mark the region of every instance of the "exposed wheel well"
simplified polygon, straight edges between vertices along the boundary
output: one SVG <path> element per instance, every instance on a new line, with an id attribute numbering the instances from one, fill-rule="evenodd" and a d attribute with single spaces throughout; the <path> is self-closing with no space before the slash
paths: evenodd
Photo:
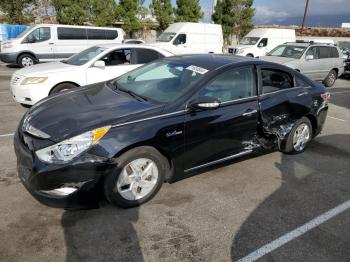
<path id="1" fill-rule="evenodd" d="M 311 122 L 313 135 L 315 135 L 317 131 L 318 126 L 317 124 L 317 120 L 315 116 L 311 115 L 306 115 L 306 116 L 309 120 Z"/>
<path id="2" fill-rule="evenodd" d="M 337 75 L 337 77 L 339 72 L 338 68 L 333 68 L 332 70 L 336 71 Z"/>
<path id="3" fill-rule="evenodd" d="M 64 81 L 66 82 L 61 82 L 57 84 L 50 89 L 49 95 L 51 95 L 52 92 L 54 88 L 58 86 L 59 85 L 69 83 L 67 84 L 71 84 L 75 86 L 75 87 L 79 87 L 80 85 L 74 82 L 68 81 Z"/>

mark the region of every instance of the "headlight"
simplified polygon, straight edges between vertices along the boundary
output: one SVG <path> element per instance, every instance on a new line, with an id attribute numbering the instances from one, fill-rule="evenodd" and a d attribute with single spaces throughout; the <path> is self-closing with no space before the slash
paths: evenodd
<path id="1" fill-rule="evenodd" d="M 88 149 L 95 144 L 107 133 L 111 126 L 107 126 L 105 127 L 99 128 L 82 134 L 69 139 L 63 141 L 52 146 L 36 151 L 36 154 L 41 161 L 49 163 L 64 163 L 69 161 L 80 154 Z"/>
<path id="2" fill-rule="evenodd" d="M 48 78 L 49 77 L 28 77 L 24 79 L 21 83 L 21 85 L 37 84 L 45 82 Z"/>
<path id="3" fill-rule="evenodd" d="M 244 49 L 239 49 L 237 52 L 237 54 L 241 54 L 244 53 Z"/>

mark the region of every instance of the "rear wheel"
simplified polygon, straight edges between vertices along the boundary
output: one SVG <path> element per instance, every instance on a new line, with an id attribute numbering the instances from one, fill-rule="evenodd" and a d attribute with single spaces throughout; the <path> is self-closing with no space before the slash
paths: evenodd
<path id="1" fill-rule="evenodd" d="M 324 81 L 324 83 L 326 87 L 332 87 L 334 84 L 337 78 L 337 72 L 335 70 L 331 70 L 328 75 Z"/>
<path id="2" fill-rule="evenodd" d="M 248 54 L 245 56 L 250 57 L 254 57 L 254 55 L 252 54 Z"/>
<path id="3" fill-rule="evenodd" d="M 297 154 L 303 152 L 312 138 L 312 126 L 308 118 L 304 117 L 301 118 L 301 119 L 297 121 L 288 136 L 287 139 L 285 148 L 281 151 L 287 153 Z"/>
<path id="4" fill-rule="evenodd" d="M 17 61 L 19 66 L 22 67 L 26 67 L 31 66 L 37 63 L 37 62 L 34 56 L 33 56 L 29 54 L 23 54 L 18 57 L 18 61 Z"/>
<path id="5" fill-rule="evenodd" d="M 105 180 L 104 189 L 105 195 L 108 201 L 113 204 L 124 208 L 137 206 L 150 200 L 159 190 L 163 183 L 167 167 L 167 161 L 158 151 L 151 147 L 139 147 L 126 152 L 117 159 L 117 168 L 110 174 L 108 174 Z"/>
<path id="6" fill-rule="evenodd" d="M 58 85 L 54 87 L 50 93 L 51 94 L 53 94 L 61 92 L 67 91 L 71 89 L 77 87 L 73 84 L 69 83 L 61 83 L 63 84 L 58 84 Z"/>

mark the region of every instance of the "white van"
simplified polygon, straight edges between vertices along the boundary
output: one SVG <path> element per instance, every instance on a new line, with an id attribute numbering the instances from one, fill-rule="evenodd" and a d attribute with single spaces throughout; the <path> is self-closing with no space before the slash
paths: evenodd
<path id="1" fill-rule="evenodd" d="M 170 52 L 174 54 L 187 54 L 210 53 L 215 53 L 219 54 L 222 53 L 223 45 L 223 35 L 221 25 L 216 24 L 200 23 L 181 23 L 172 24 L 157 38 L 156 43 L 150 44 L 152 45 L 161 48 Z"/>
<path id="2" fill-rule="evenodd" d="M 124 33 L 122 29 L 118 28 L 89 27 L 85 26 L 78 26 L 51 24 L 40 24 L 29 28 L 14 39 L 6 42 L 2 43 L 1 47 L 0 60 L 6 63 L 18 64 L 20 67 L 30 66 L 40 61 L 47 61 L 60 60 L 71 56 L 89 47 L 103 43 L 121 43 L 124 39 Z"/>
<path id="3" fill-rule="evenodd" d="M 295 42 L 296 40 L 295 29 L 287 29 L 265 28 L 257 28 L 249 32 L 240 42 L 238 46 L 234 47 L 228 47 L 228 53 L 229 53 L 241 56 L 257 57 L 261 56 L 265 56 L 266 54 L 277 46 L 287 42 Z"/>

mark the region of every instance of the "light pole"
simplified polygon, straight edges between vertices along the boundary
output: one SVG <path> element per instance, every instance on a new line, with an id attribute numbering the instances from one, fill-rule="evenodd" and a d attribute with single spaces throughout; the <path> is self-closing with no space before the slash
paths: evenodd
<path id="1" fill-rule="evenodd" d="M 305 8 L 304 12 L 304 16 L 303 17 L 301 31 L 303 31 L 304 27 L 307 14 L 309 2 L 309 0 L 306 0 Z"/>

